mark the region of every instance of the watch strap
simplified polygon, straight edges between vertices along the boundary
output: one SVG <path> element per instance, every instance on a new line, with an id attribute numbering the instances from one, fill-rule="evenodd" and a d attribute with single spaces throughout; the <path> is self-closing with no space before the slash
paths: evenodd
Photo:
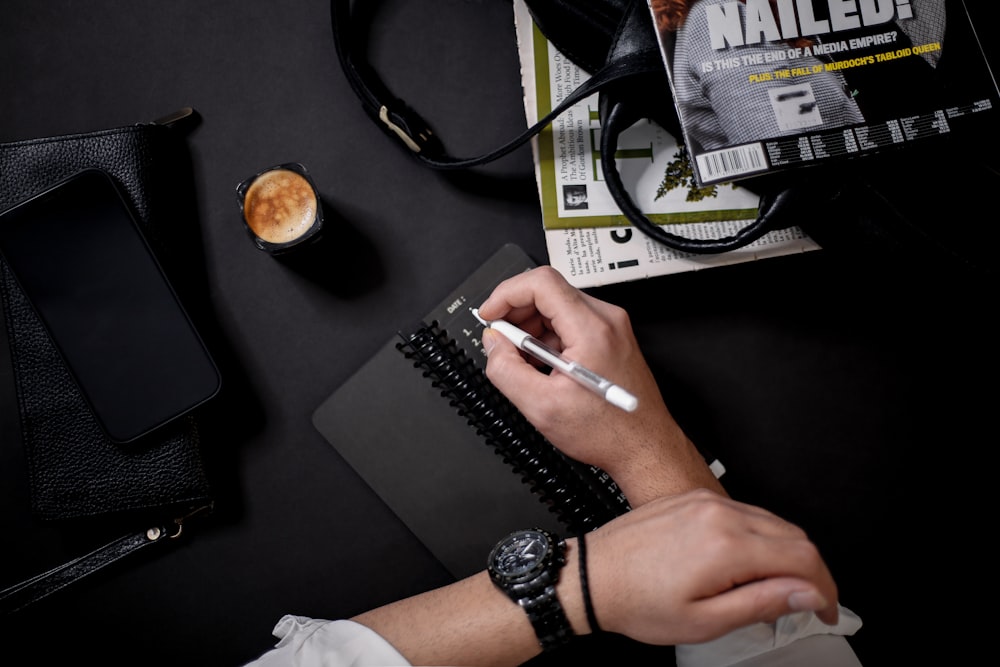
<path id="1" fill-rule="evenodd" d="M 525 611 L 534 629 L 543 650 L 548 651 L 564 644 L 571 640 L 574 635 L 572 628 L 556 593 L 554 581 L 538 595 L 533 598 L 524 598 L 518 602 Z"/>

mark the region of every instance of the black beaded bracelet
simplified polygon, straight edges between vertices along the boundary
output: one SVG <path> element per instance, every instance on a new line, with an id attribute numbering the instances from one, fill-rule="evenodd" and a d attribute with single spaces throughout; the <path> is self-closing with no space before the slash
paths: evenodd
<path id="1" fill-rule="evenodd" d="M 578 537 L 578 542 L 579 554 L 578 558 L 580 583 L 585 610 L 589 625 L 592 633 L 597 633 L 602 631 L 597 620 L 590 593 L 586 562 L 586 542 L 584 533 L 580 533 Z"/>

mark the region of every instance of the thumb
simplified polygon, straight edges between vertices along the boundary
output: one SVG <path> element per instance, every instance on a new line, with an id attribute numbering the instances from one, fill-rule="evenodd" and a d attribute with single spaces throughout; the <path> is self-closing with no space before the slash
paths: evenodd
<path id="1" fill-rule="evenodd" d="M 483 331 L 481 337 L 481 341 L 485 353 L 488 357 L 500 340 L 506 338 L 491 328 L 487 327 Z"/>
<path id="2" fill-rule="evenodd" d="M 531 419 L 530 409 L 525 414 L 524 410 L 535 400 L 544 398 L 545 389 L 538 383 L 546 377 L 526 360 L 518 348 L 507 337 L 487 327 L 483 332 L 481 340 L 487 356 L 486 374 L 491 383 L 524 413 L 526 418 Z"/>

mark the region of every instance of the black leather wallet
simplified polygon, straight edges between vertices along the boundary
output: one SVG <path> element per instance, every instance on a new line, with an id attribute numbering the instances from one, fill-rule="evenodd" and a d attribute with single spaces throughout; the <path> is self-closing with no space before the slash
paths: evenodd
<path id="1" fill-rule="evenodd" d="M 0 593 L 0 609 L 13 611 L 143 546 L 177 531 L 173 521 L 212 504 L 212 492 L 202 463 L 197 415 L 190 414 L 126 446 L 112 442 L 103 432 L 54 345 L 6 263 L 0 257 L 0 289 L 27 472 L 31 511 L 36 519 L 45 521 L 117 516 L 130 523 L 125 536 L 81 558 Z M 0 144 L 0 210 L 5 210 L 87 167 L 106 170 L 129 200 L 154 253 L 184 300 L 185 272 L 171 270 L 182 258 L 183 219 L 177 219 L 178 206 L 193 199 L 184 123 L 195 111 L 188 109 L 162 120 L 101 131 Z"/>

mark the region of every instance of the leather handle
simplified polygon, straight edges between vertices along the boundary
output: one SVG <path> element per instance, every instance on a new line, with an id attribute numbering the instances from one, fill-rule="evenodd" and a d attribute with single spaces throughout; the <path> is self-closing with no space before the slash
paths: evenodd
<path id="1" fill-rule="evenodd" d="M 164 538 L 176 536 L 177 533 L 171 534 L 162 526 L 154 526 L 138 532 L 126 534 L 94 550 L 87 554 L 64 563 L 52 569 L 0 591 L 0 610 L 5 615 L 14 613 L 123 558 L 148 546 L 164 541 Z"/>
<path id="2" fill-rule="evenodd" d="M 364 30 L 352 25 L 354 21 L 350 0 L 331 0 L 331 19 L 334 42 L 340 65 L 366 113 L 387 133 L 402 144 L 419 160 L 428 167 L 440 170 L 459 170 L 484 165 L 505 156 L 528 142 L 568 108 L 618 81 L 635 75 L 638 67 L 649 67 L 648 63 L 636 58 L 623 58 L 610 63 L 596 72 L 546 115 L 521 133 L 488 153 L 470 157 L 457 157 L 449 155 L 429 124 L 412 108 L 391 92 L 367 61 L 365 54 Z"/>
<path id="3" fill-rule="evenodd" d="M 129 532 L 90 552 L 0 591 L 0 615 L 10 615 L 126 557 L 152 545 L 166 542 L 180 537 L 189 519 L 212 512 L 215 503 L 189 507 L 185 514 L 171 520 L 171 531 L 163 524 L 157 523 L 137 532 Z"/>
<path id="4" fill-rule="evenodd" d="M 744 246 L 756 240 L 774 228 L 771 213 L 775 207 L 760 205 L 758 217 L 735 234 L 724 237 L 705 239 L 690 238 L 668 232 L 648 219 L 635 203 L 621 180 L 615 157 L 621 132 L 640 120 L 639 115 L 631 111 L 627 103 L 603 94 L 600 101 L 600 113 L 602 120 L 601 142 L 602 170 L 608 189 L 626 217 L 643 233 L 666 246 L 679 251 L 699 254 L 720 253 Z M 762 204 L 768 203 L 762 198 Z"/>
<path id="5" fill-rule="evenodd" d="M 366 112 L 390 135 L 407 147 L 415 157 L 428 167 L 440 170 L 460 170 L 487 164 L 525 144 L 571 106 L 592 95 L 599 94 L 602 170 L 610 193 L 627 219 L 652 239 L 676 250 L 692 253 L 720 253 L 747 245 L 774 229 L 773 200 L 762 196 L 759 217 L 734 235 L 716 239 L 692 239 L 668 232 L 648 219 L 635 204 L 622 182 L 615 159 L 620 133 L 642 118 L 642 114 L 632 110 L 641 107 L 632 96 L 646 97 L 666 94 L 667 83 L 662 60 L 651 34 L 651 27 L 644 3 L 634 1 L 626 8 L 606 63 L 545 116 L 516 137 L 487 154 L 464 158 L 450 156 L 427 122 L 404 102 L 391 93 L 364 57 L 364 29 L 350 28 L 353 19 L 350 0 L 331 0 L 331 19 L 336 50 L 343 70 Z M 661 99 L 662 116 L 653 120 L 676 133 L 668 96 Z"/>

